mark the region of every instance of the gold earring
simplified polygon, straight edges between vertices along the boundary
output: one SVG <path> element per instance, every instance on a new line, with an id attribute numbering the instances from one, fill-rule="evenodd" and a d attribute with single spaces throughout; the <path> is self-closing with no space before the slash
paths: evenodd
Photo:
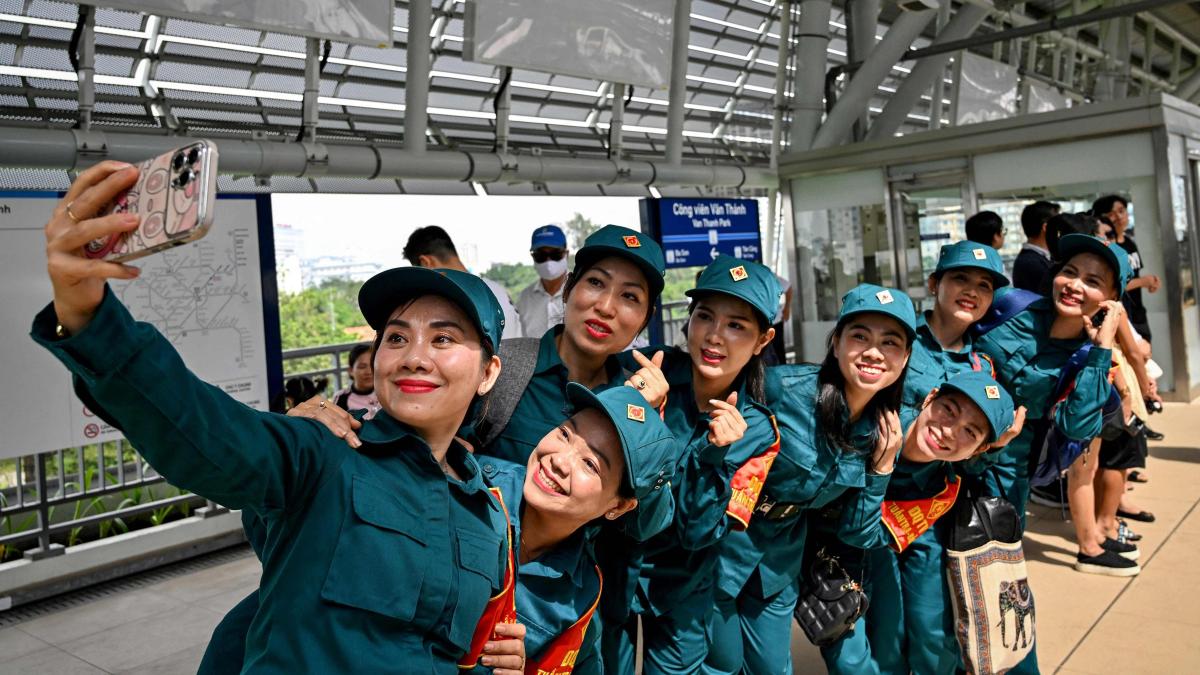
<path id="1" fill-rule="evenodd" d="M 616 517 L 616 513 L 611 511 L 606 514 L 606 518 L 610 520 L 614 520 Z"/>

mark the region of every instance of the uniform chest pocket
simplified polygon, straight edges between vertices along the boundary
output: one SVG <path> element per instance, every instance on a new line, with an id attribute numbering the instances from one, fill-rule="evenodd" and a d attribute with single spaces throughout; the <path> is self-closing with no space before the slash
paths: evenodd
<path id="1" fill-rule="evenodd" d="M 356 475 L 352 482 L 352 509 L 346 514 L 321 593 L 322 598 L 331 602 L 361 609 L 403 621 L 411 621 L 421 592 L 425 568 L 428 563 L 424 519 L 419 505 L 406 503 L 390 490 Z"/>
<path id="2" fill-rule="evenodd" d="M 817 464 L 814 450 L 809 446 L 792 441 L 791 447 L 784 447 L 788 442 L 788 438 L 782 437 L 781 450 L 772 463 L 764 491 L 773 501 L 793 503 L 806 501 L 811 498 L 815 488 L 813 484 L 814 480 L 819 481 L 819 477 L 813 473 L 822 473 L 812 468 Z"/>
<path id="3" fill-rule="evenodd" d="M 460 527 L 457 531 L 457 557 L 460 570 L 458 600 L 451 620 L 450 641 L 466 650 L 469 646 L 475 629 L 489 600 L 501 592 L 506 570 L 507 558 L 500 536 L 496 533 Z"/>

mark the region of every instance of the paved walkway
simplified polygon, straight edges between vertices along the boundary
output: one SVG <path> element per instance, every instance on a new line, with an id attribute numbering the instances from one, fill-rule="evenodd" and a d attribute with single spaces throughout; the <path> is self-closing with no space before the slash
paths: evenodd
<path id="1" fill-rule="evenodd" d="M 1142 574 L 1132 580 L 1078 574 L 1071 567 L 1075 553 L 1070 525 L 1054 510 L 1032 505 L 1027 553 L 1038 610 L 1038 647 L 1043 673 L 1147 674 L 1200 672 L 1200 574 L 1195 563 L 1200 541 L 1200 404 L 1168 406 L 1166 413 L 1151 420 L 1153 427 L 1167 434 L 1166 442 L 1153 445 L 1148 471 L 1153 481 L 1133 491 L 1138 503 L 1158 516 L 1156 524 L 1134 524 L 1145 537 L 1142 543 Z M 196 567 L 196 571 L 153 573 L 115 584 L 121 589 L 81 602 L 79 596 L 56 603 L 71 606 L 54 611 L 55 601 L 47 601 L 45 613 L 0 630 L 0 674 L 115 673 L 194 673 L 210 633 L 223 614 L 258 584 L 259 564 L 245 548 L 216 555 L 217 564 Z M 825 672 L 820 657 L 796 629 L 793 640 L 797 674 Z"/>

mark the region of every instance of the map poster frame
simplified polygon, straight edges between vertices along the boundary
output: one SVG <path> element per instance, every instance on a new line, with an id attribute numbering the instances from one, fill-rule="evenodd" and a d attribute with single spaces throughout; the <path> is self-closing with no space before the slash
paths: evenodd
<path id="1" fill-rule="evenodd" d="M 236 0 L 105 0 L 103 7 L 195 21 L 203 23 L 242 27 L 276 33 L 294 35 L 383 48 L 393 45 L 394 0 L 278 0 L 258 1 Z M 96 6 L 95 1 L 63 0 L 71 4 Z"/>
<path id="2" fill-rule="evenodd" d="M 217 220 L 205 238 L 138 261 L 143 273 L 137 280 L 113 283 L 113 294 L 124 298 L 137 319 L 162 318 L 154 321 L 197 375 L 256 409 L 265 411 L 281 396 L 283 380 L 281 344 L 270 194 L 223 194 L 217 196 Z M 120 432 L 106 424 L 76 398 L 68 370 L 28 336 L 33 317 L 51 298 L 50 283 L 45 273 L 43 224 L 64 193 L 51 191 L 0 191 L 0 309 L 7 320 L 0 325 L 0 340 L 7 355 L 0 367 L 5 382 L 21 384 L 0 391 L 0 420 L 7 430 L 0 444 L 0 458 L 10 458 L 120 439 Z M 173 269 L 181 280 L 166 290 L 149 284 L 161 284 Z M 200 295 L 190 306 L 188 300 L 193 293 Z"/>

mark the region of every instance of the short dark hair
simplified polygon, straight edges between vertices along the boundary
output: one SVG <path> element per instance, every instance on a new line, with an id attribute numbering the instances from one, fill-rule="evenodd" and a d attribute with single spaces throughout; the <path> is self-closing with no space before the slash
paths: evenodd
<path id="1" fill-rule="evenodd" d="M 1117 203 L 1121 203 L 1128 210 L 1128 199 L 1119 195 L 1106 195 L 1094 201 L 1092 206 L 1091 213 L 1097 216 L 1106 215 L 1112 211 Z"/>
<path id="2" fill-rule="evenodd" d="M 420 227 L 411 234 L 403 250 L 403 257 L 415 266 L 422 255 L 432 256 L 442 260 L 458 256 L 454 243 L 444 229 L 435 225 Z"/>
<path id="3" fill-rule="evenodd" d="M 372 350 L 372 346 L 365 344 L 357 344 L 350 350 L 348 360 L 348 367 L 353 368 L 358 358 Z"/>
<path id="4" fill-rule="evenodd" d="M 982 244 L 991 245 L 997 235 L 1001 234 L 1004 228 L 1003 221 L 1000 215 L 992 211 L 985 211 L 976 213 L 967 219 L 965 225 L 966 236 L 968 240 Z"/>
<path id="5" fill-rule="evenodd" d="M 1037 201 L 1023 208 L 1021 215 L 1021 224 L 1023 231 L 1027 238 L 1034 238 L 1042 234 L 1043 228 L 1050 219 L 1055 216 L 1059 209 L 1058 205 L 1047 201 Z"/>
<path id="6" fill-rule="evenodd" d="M 1097 220 L 1089 214 L 1080 213 L 1076 214 L 1070 213 L 1062 213 L 1051 218 L 1046 224 L 1046 235 L 1047 249 L 1050 253 L 1053 261 L 1060 261 L 1060 255 L 1058 249 L 1059 240 L 1064 236 L 1077 233 L 1091 235 L 1095 234 Z"/>

